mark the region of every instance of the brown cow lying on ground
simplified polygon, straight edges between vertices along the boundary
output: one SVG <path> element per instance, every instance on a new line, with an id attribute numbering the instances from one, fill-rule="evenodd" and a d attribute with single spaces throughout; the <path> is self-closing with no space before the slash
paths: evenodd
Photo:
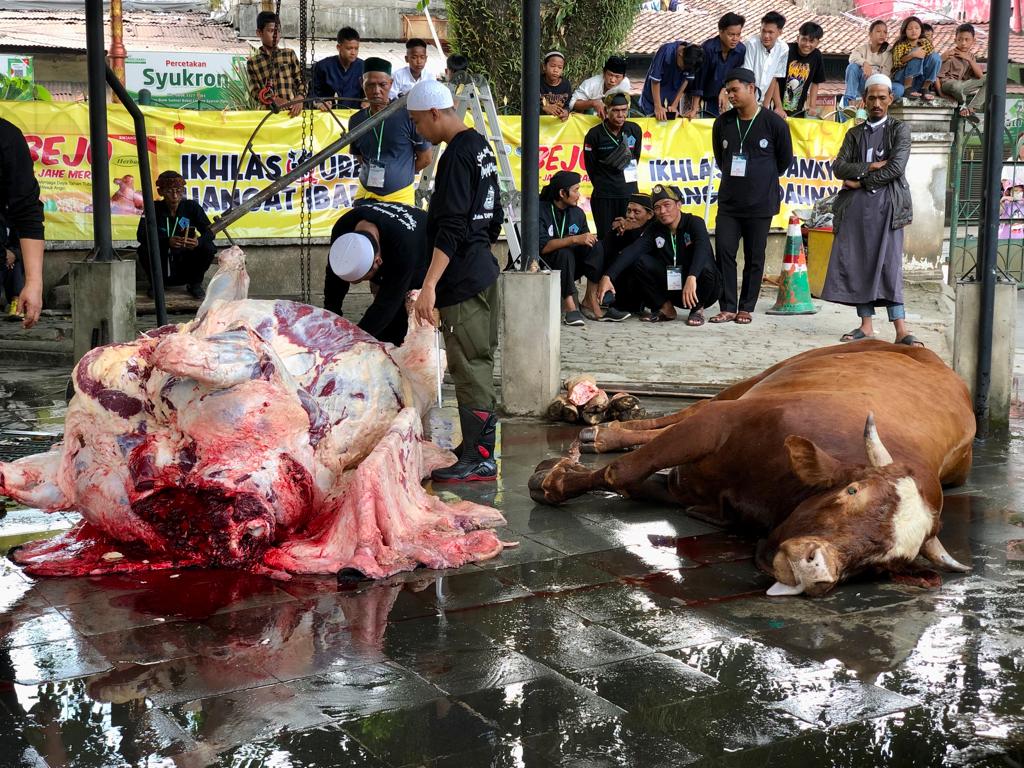
<path id="1" fill-rule="evenodd" d="M 865 341 L 808 352 L 789 359 L 720 393 L 717 397 L 663 418 L 590 427 L 580 432 L 584 448 L 597 453 L 643 446 L 594 471 L 569 458 L 542 462 L 528 484 L 537 502 L 556 504 L 592 490 L 610 490 L 629 497 L 654 499 L 687 506 L 691 514 L 718 524 L 771 532 L 758 548 L 757 566 L 777 579 L 769 594 L 825 594 L 846 577 L 871 569 L 897 571 L 904 569 L 920 554 L 944 570 L 969 571 L 949 555 L 938 540 L 943 487 L 963 484 L 970 469 L 975 423 L 966 386 L 932 351 L 877 341 Z"/>

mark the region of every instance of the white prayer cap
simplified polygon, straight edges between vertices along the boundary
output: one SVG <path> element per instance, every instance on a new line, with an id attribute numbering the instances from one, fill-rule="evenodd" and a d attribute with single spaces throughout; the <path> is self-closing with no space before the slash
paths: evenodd
<path id="1" fill-rule="evenodd" d="M 372 241 L 362 233 L 350 232 L 341 236 L 332 244 L 329 255 L 329 265 L 336 276 L 348 282 L 352 282 L 362 279 L 372 267 L 374 256 L 374 247 Z"/>
<path id="2" fill-rule="evenodd" d="M 431 109 L 448 109 L 454 106 L 453 96 L 450 89 L 443 83 L 432 80 L 421 80 L 409 92 L 406 108 L 410 111 L 427 111 Z"/>
<path id="3" fill-rule="evenodd" d="M 881 85 L 892 91 L 892 80 L 887 76 L 880 73 L 876 73 L 868 77 L 865 84 L 865 95 L 870 87 L 877 85 Z"/>

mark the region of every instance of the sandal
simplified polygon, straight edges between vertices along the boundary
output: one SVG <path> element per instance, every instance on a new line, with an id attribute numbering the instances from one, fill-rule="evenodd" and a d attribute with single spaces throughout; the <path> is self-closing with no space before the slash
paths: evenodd
<path id="1" fill-rule="evenodd" d="M 847 333 L 840 337 L 840 342 L 844 343 L 874 338 L 876 334 L 865 334 L 859 327 Z"/>
<path id="2" fill-rule="evenodd" d="M 695 309 L 690 312 L 686 321 L 686 325 L 693 327 L 699 327 L 705 324 L 705 318 L 702 309 Z"/>
<path id="3" fill-rule="evenodd" d="M 736 318 L 736 313 L 725 311 L 723 311 L 710 318 L 709 323 L 718 324 L 730 322 L 734 322 Z"/>
<path id="4" fill-rule="evenodd" d="M 734 320 L 737 324 L 744 325 L 752 323 L 752 317 L 750 312 L 744 311 L 739 311 L 736 315 Z"/>
<path id="5" fill-rule="evenodd" d="M 674 320 L 675 318 L 668 317 L 660 312 L 657 313 L 645 312 L 639 318 L 641 322 L 657 323 L 660 322 L 669 322 Z"/>
<path id="6" fill-rule="evenodd" d="M 900 339 L 896 340 L 896 344 L 906 345 L 907 346 L 924 348 L 926 346 L 910 333 Z"/>

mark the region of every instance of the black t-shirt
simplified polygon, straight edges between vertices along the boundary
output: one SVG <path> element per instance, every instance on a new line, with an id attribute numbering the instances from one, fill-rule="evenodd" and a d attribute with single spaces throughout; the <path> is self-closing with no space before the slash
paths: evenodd
<path id="1" fill-rule="evenodd" d="M 361 203 L 341 217 L 332 228 L 331 243 L 345 234 L 354 231 L 359 221 L 368 221 L 379 229 L 381 266 L 370 281 L 378 286 L 377 294 L 357 326 L 377 338 L 387 329 L 398 313 L 405 312 L 405 297 L 409 291 L 421 288 L 429 263 L 429 255 L 425 243 L 427 212 L 410 206 L 392 202 L 375 201 Z M 345 282 L 341 297 L 347 293 L 348 286 Z"/>
<path id="2" fill-rule="evenodd" d="M 778 213 L 781 200 L 780 176 L 785 173 L 794 158 L 789 127 L 785 120 L 772 111 L 761 108 L 752 121 L 739 121 L 737 109 L 731 109 L 715 119 L 712 130 L 712 143 L 716 160 L 722 174 L 718 195 L 719 210 L 724 213 L 746 218 L 769 217 Z M 734 156 L 740 151 L 740 132 L 744 134 L 742 150 L 746 157 L 745 175 L 741 177 L 731 175 Z"/>
<path id="3" fill-rule="evenodd" d="M 476 130 L 468 129 L 458 133 L 448 144 L 438 163 L 434 192 L 431 196 L 426 227 L 428 248 L 441 250 L 451 259 L 436 288 L 436 306 L 440 308 L 460 303 L 478 294 L 498 280 L 499 267 L 490 247 L 500 234 L 503 217 L 497 178 L 497 163 L 489 142 Z"/>
<path id="4" fill-rule="evenodd" d="M 820 84 L 826 81 L 823 58 L 820 50 L 816 49 L 807 56 L 800 54 L 798 43 L 790 43 L 789 48 L 789 53 L 785 77 L 779 79 L 779 85 L 783 108 L 788 114 L 792 115 L 803 110 L 812 83 Z"/>
<path id="5" fill-rule="evenodd" d="M 568 206 L 564 210 L 560 210 L 552 203 L 541 200 L 539 215 L 539 250 L 543 250 L 550 240 L 567 238 L 578 234 L 590 232 L 585 213 L 577 206 Z"/>
<path id="6" fill-rule="evenodd" d="M 618 136 L 613 135 L 604 121 L 590 129 L 584 138 L 583 162 L 593 187 L 593 198 L 617 199 L 626 198 L 638 191 L 638 183 L 625 181 L 625 171 L 609 163 L 622 155 L 621 144 L 627 149 L 635 162 L 639 162 L 642 146 L 642 130 L 638 124 L 627 121 Z"/>
<path id="7" fill-rule="evenodd" d="M 165 200 L 157 200 L 154 205 L 156 216 L 158 239 L 162 257 L 171 253 L 169 239 L 173 236 L 185 236 L 189 227 L 195 228 L 199 243 L 199 248 L 204 248 L 213 243 L 214 237 L 210 231 L 210 222 L 204 210 L 196 201 L 187 198 L 180 201 L 173 216 Z M 137 238 L 142 246 L 146 246 L 148 242 L 146 232 L 147 226 L 145 216 L 140 218 L 137 230 Z M 179 248 L 175 253 L 183 252 Z"/>
<path id="8" fill-rule="evenodd" d="M 34 167 L 26 140 L 20 129 L 8 121 L 0 118 L 0 246 L 7 242 L 7 228 L 11 228 L 11 240 L 21 237 L 40 240 L 44 239 L 44 225 L 43 206 L 40 200 L 40 190 L 34 174 Z"/>
<path id="9" fill-rule="evenodd" d="M 545 101 L 549 105 L 557 105 L 567 110 L 569 101 L 573 92 L 573 88 L 568 78 L 562 77 L 558 85 L 552 86 L 547 83 L 542 75 L 540 86 L 540 94 L 542 102 L 542 107 Z"/>
<path id="10" fill-rule="evenodd" d="M 678 266 L 686 277 L 697 277 L 706 269 L 714 264 L 714 257 L 708 232 L 703 219 L 684 212 L 676 229 L 673 249 L 673 235 L 668 227 L 656 221 L 651 222 L 633 244 L 625 248 L 605 272 L 613 282 L 644 255 L 652 256 L 667 267 Z"/>

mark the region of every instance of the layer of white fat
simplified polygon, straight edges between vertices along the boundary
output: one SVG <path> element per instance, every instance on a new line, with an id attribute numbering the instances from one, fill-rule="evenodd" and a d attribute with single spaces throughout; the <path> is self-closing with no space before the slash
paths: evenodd
<path id="1" fill-rule="evenodd" d="M 890 562 L 901 559 L 912 560 L 918 555 L 921 547 L 931 533 L 936 513 L 921 495 L 915 481 L 910 477 L 904 477 L 895 482 L 895 486 L 899 499 L 898 505 L 892 521 L 893 540 L 888 550 L 870 559 L 869 562 Z"/>

